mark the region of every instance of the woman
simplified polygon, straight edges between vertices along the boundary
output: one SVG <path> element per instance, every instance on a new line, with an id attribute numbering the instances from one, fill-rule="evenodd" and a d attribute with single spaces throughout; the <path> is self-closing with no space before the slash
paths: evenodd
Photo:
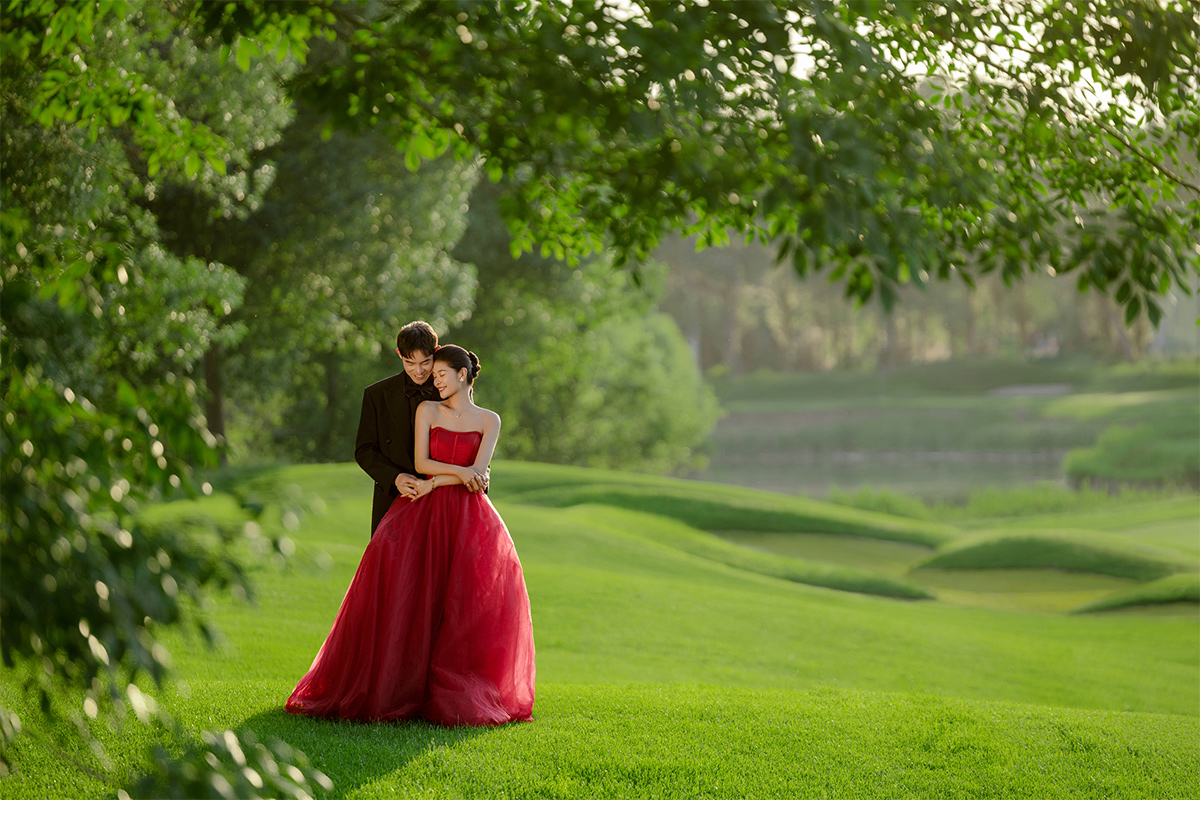
<path id="1" fill-rule="evenodd" d="M 446 725 L 490 725 L 532 719 L 535 671 L 530 608 L 520 563 L 506 527 L 485 493 L 467 489 L 484 479 L 498 438 L 500 417 L 474 404 L 471 391 L 480 366 L 474 354 L 454 345 L 445 345 L 434 352 L 433 379 L 442 400 L 423 402 L 416 411 L 414 456 L 417 471 L 427 476 L 414 500 L 398 496 L 372 537 L 331 629 L 310 670 L 297 685 L 285 707 L 290 713 L 366 721 L 383 721 L 420 717 Z"/>

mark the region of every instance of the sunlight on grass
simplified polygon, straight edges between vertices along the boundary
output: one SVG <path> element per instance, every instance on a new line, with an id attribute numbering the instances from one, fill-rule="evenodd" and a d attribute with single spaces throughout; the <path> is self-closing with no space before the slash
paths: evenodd
<path id="1" fill-rule="evenodd" d="M 963 701 L 927 693 L 883 693 L 821 686 L 803 691 L 737 689 L 704 685 L 543 683 L 531 723 L 489 728 L 449 729 L 421 722 L 377 724 L 316 720 L 284 714 L 279 701 L 287 689 L 278 682 L 213 681 L 205 694 L 165 697 L 191 732 L 230 726 L 280 738 L 302 751 L 336 783 L 331 798 L 421 799 L 943 799 L 1193 799 L 1200 796 L 1200 720 L 1194 717 Z M 96 780 L 77 784 L 68 770 L 56 775 L 52 761 L 0 783 L 4 797 L 112 797 L 116 791 Z M 126 750 L 117 759 L 135 768 L 152 735 L 137 729 L 105 740 Z"/>

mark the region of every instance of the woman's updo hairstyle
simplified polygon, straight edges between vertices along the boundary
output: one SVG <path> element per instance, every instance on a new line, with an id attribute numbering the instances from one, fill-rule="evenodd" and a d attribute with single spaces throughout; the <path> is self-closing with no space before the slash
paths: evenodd
<path id="1" fill-rule="evenodd" d="M 456 372 L 464 368 L 468 370 L 467 383 L 472 384 L 480 372 L 481 368 L 479 360 L 475 354 L 457 345 L 448 344 L 438 347 L 433 355 L 434 362 L 441 362 L 447 364 Z"/>

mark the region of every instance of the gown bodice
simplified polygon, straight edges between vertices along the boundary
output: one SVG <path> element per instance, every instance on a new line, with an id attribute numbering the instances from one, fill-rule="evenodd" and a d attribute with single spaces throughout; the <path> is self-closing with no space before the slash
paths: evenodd
<path id="1" fill-rule="evenodd" d="M 483 438 L 482 432 L 476 431 L 459 432 L 435 426 L 430 429 L 429 448 L 430 458 L 435 461 L 458 466 L 469 466 L 474 462 Z"/>

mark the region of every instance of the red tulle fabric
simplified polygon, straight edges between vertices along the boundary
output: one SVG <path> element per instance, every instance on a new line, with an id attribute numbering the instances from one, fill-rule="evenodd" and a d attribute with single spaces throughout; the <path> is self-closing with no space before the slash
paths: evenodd
<path id="1" fill-rule="evenodd" d="M 521 566 L 510 534 L 487 496 L 459 485 L 440 487 L 414 502 L 398 497 L 372 536 L 323 647 L 287 701 L 286 710 L 296 714 L 363 721 L 385 721 L 420 717 L 443 725 L 491 725 L 532 719 L 535 681 L 534 646 L 529 602 Z M 430 456 L 442 462 L 463 466 L 472 464 L 482 439 L 481 432 L 455 432 L 435 427 L 430 434 Z"/>

